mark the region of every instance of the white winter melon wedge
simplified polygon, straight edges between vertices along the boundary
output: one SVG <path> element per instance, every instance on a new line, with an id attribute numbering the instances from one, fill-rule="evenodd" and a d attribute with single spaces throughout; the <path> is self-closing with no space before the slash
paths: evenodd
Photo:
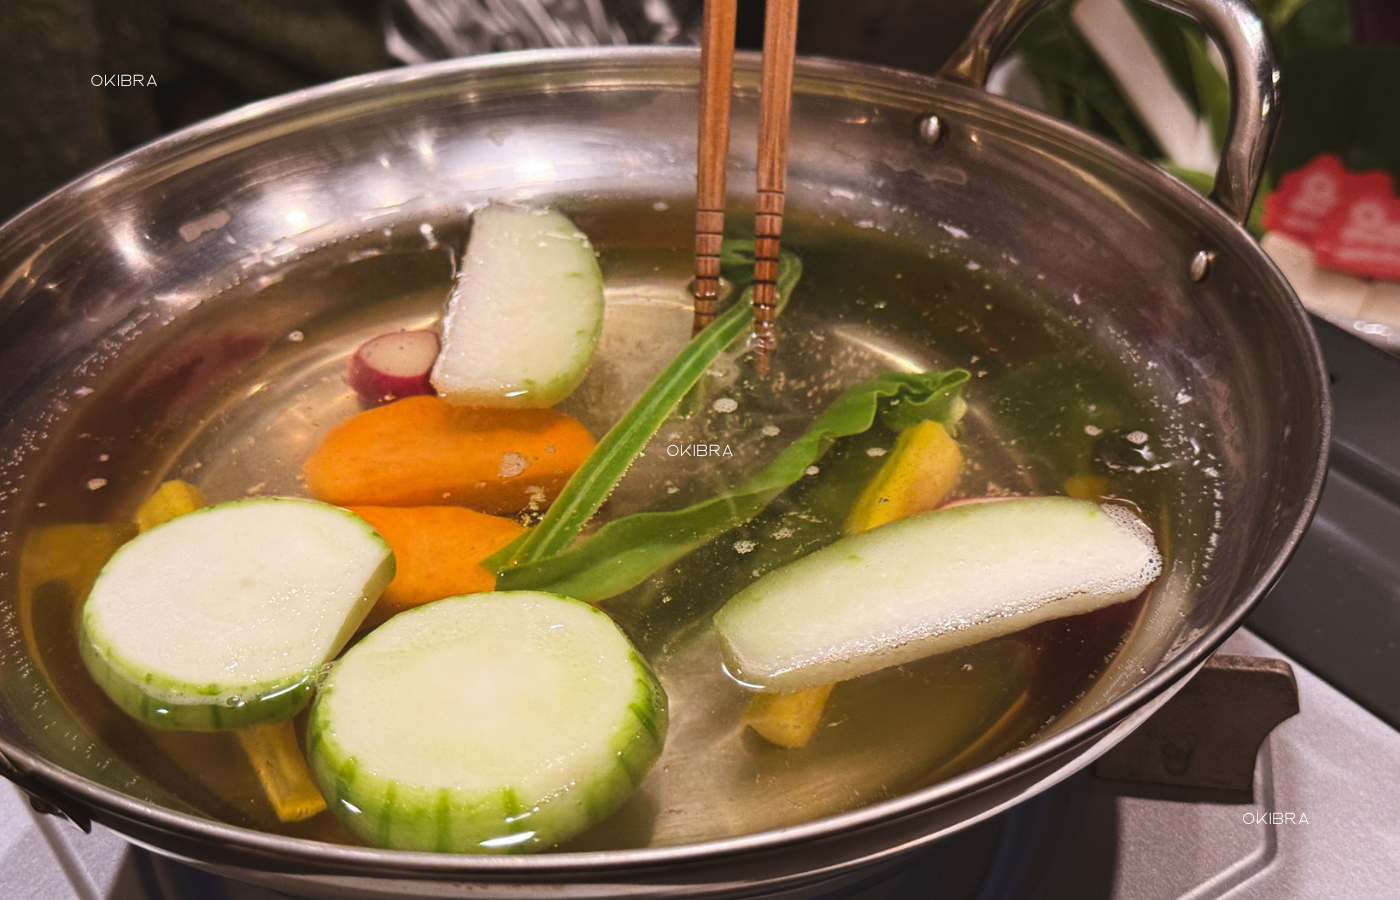
<path id="1" fill-rule="evenodd" d="M 789 692 L 851 678 L 1016 631 L 1043 621 L 1087 612 L 1138 596 L 1160 574 L 1163 562 L 1147 526 L 1125 508 L 1062 497 L 1027 497 L 949 507 L 905 518 L 838 541 L 753 583 L 723 606 L 715 620 L 731 674 L 743 682 L 768 691 Z"/>
<path id="2" fill-rule="evenodd" d="M 191 512 L 144 532 L 118 550 L 101 571 L 82 610 L 79 639 L 83 658 L 94 678 L 120 707 L 150 724 L 167 728 L 222 730 L 282 720 L 294 714 L 308 701 L 316 673 L 344 646 L 395 572 L 390 546 L 361 518 L 335 506 L 297 498 L 261 498 L 222 504 Z"/>
<path id="3" fill-rule="evenodd" d="M 632 791 L 660 753 L 667 723 L 665 693 L 610 617 L 588 604 L 540 592 L 495 592 L 444 599 L 398 615 L 365 638 L 336 663 L 313 703 L 307 742 L 313 772 L 332 810 L 361 840 L 382 848 L 465 853 L 511 853 L 542 849 L 570 837 L 607 815 Z"/>
<path id="4" fill-rule="evenodd" d="M 460 405 L 507 407 L 550 407 L 569 395 L 584 377 L 601 331 L 604 307 L 602 274 L 588 239 L 563 214 L 490 205 L 474 214 L 470 236 L 444 320 L 442 349 L 431 373 L 432 386 L 448 401 Z"/>

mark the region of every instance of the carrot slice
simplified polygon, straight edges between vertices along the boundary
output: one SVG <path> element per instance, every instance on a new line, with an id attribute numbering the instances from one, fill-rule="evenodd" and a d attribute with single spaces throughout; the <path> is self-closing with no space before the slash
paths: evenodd
<path id="1" fill-rule="evenodd" d="M 356 506 L 349 509 L 370 523 L 390 545 L 394 552 L 397 565 L 396 574 L 367 617 L 362 628 L 374 627 L 403 610 L 446 597 L 494 590 L 495 575 L 479 564 L 481 560 L 503 547 L 525 530 L 523 526 L 510 519 L 488 515 L 460 507 L 429 506 L 412 507 Z"/>
<path id="2" fill-rule="evenodd" d="M 809 742 L 819 723 L 834 684 L 826 684 L 786 694 L 762 693 L 755 695 L 748 703 L 742 715 L 742 720 L 771 744 L 790 749 L 799 749 Z"/>
<path id="3" fill-rule="evenodd" d="M 144 532 L 150 529 L 180 516 L 208 505 L 207 499 L 198 487 L 179 479 L 173 479 L 162 482 L 157 489 L 137 510 L 134 519 L 140 532 Z"/>
<path id="4" fill-rule="evenodd" d="M 503 514 L 548 505 L 595 445 L 593 439 L 579 421 L 550 409 L 492 409 L 454 406 L 435 396 L 411 397 L 358 414 L 332 429 L 305 465 L 306 486 L 314 498 L 340 506 L 408 506 L 463 505 L 486 513 Z"/>
<path id="5" fill-rule="evenodd" d="M 279 820 L 285 822 L 298 822 L 312 817 L 326 809 L 326 803 L 312 777 L 304 755 L 299 748 L 294 723 L 288 720 L 279 723 L 241 728 L 235 732 Z"/>
<path id="6" fill-rule="evenodd" d="M 930 510 L 939 505 L 954 485 L 963 464 L 963 458 L 957 444 L 939 422 L 929 420 L 906 429 L 899 437 L 891 455 L 857 501 L 846 523 L 846 534 L 856 534 L 909 515 Z"/>

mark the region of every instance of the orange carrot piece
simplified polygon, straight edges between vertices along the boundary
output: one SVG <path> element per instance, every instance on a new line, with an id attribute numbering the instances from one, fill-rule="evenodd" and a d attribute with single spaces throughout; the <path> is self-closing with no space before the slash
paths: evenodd
<path id="1" fill-rule="evenodd" d="M 460 507 L 429 506 L 411 507 L 355 506 L 349 509 L 370 523 L 390 545 L 396 557 L 396 574 L 369 614 L 363 627 L 374 627 L 403 610 L 446 597 L 493 590 L 495 575 L 480 565 L 480 561 L 508 543 L 525 530 L 511 519 L 488 515 Z"/>
<path id="2" fill-rule="evenodd" d="M 594 440 L 578 420 L 549 409 L 491 409 L 454 406 L 435 396 L 414 396 L 358 414 L 332 429 L 305 465 L 306 486 L 314 498 L 340 506 L 404 506 L 463 505 L 486 513 L 508 514 L 532 507 L 541 509 L 555 498 L 569 477 L 594 447 Z"/>

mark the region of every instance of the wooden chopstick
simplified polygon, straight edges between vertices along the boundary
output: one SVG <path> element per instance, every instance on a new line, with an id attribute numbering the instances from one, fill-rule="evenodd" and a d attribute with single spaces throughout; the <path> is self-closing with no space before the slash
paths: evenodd
<path id="1" fill-rule="evenodd" d="M 798 0 L 767 0 L 765 23 L 759 131 L 755 233 L 754 316 L 753 348 L 755 369 L 761 375 L 766 374 L 776 342 L 773 325 L 776 309 L 776 283 L 784 206 L 792 89 L 796 49 Z"/>
<path id="2" fill-rule="evenodd" d="M 716 317 L 718 301 L 721 244 L 723 236 L 726 192 L 726 161 L 729 143 L 729 126 L 737 0 L 705 0 L 702 29 L 696 190 L 694 312 L 692 334 L 697 334 Z"/>

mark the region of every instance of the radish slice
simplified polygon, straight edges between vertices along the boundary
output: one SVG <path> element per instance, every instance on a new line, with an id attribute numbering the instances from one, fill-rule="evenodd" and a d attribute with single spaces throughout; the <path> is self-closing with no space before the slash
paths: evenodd
<path id="1" fill-rule="evenodd" d="M 431 331 L 399 331 L 378 336 L 362 344 L 351 358 L 348 371 L 348 383 L 364 399 L 371 402 L 381 402 L 410 396 L 434 394 L 430 374 L 440 351 L 439 337 Z"/>
<path id="2" fill-rule="evenodd" d="M 432 384 L 445 399 L 457 405 L 504 407 L 550 407 L 569 395 L 584 377 L 601 331 L 604 307 L 602 274 L 588 239 L 561 213 L 491 206 L 476 212 L 466 251 L 444 321 L 443 349 L 432 372 Z"/>
<path id="3" fill-rule="evenodd" d="M 1135 597 L 1161 574 L 1162 560 L 1147 526 L 1125 508 L 1064 497 L 1025 497 L 947 507 L 908 517 L 838 541 L 756 581 L 725 604 L 715 619 L 730 671 L 738 680 L 766 691 L 789 692 L 851 678 L 1016 631 L 1050 619 L 1083 613 Z"/>

